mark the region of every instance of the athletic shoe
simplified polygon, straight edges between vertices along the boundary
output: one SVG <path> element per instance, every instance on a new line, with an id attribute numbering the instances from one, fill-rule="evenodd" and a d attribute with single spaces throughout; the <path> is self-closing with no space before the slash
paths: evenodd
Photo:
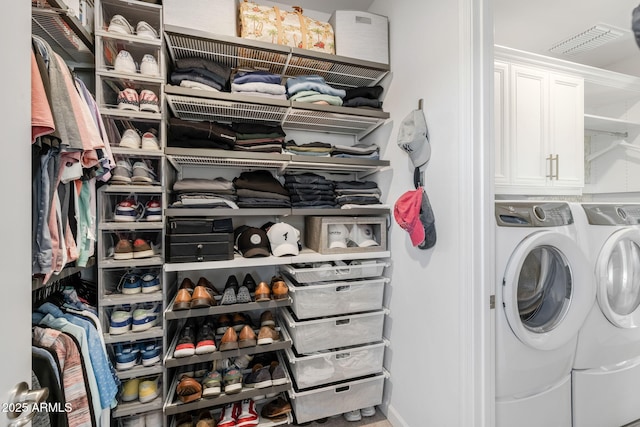
<path id="1" fill-rule="evenodd" d="M 186 323 L 180 333 L 179 339 L 173 354 L 173 358 L 187 357 L 195 355 L 195 341 L 196 343 L 195 331 L 196 327 L 193 318 L 190 318 Z"/>
<path id="2" fill-rule="evenodd" d="M 159 383 L 160 377 L 158 377 L 141 381 L 139 385 L 139 401 L 142 403 L 147 403 L 152 401 L 159 396 Z"/>
<path id="3" fill-rule="evenodd" d="M 139 238 L 134 241 L 133 246 L 133 258 L 136 259 L 153 257 L 155 253 L 150 244 L 144 239 Z"/>
<path id="4" fill-rule="evenodd" d="M 154 56 L 150 54 L 145 54 L 142 59 L 140 66 L 140 73 L 143 75 L 155 77 L 160 75 L 158 62 Z"/>
<path id="5" fill-rule="evenodd" d="M 147 221 L 162 221 L 162 206 L 160 201 L 154 199 L 149 201 L 145 204 L 144 213 L 144 219 Z"/>
<path id="6" fill-rule="evenodd" d="M 119 92 L 117 99 L 117 108 L 123 110 L 140 111 L 140 98 L 138 94 L 133 88 L 127 88 Z"/>
<path id="7" fill-rule="evenodd" d="M 197 343 L 195 352 L 197 355 L 211 353 L 216 351 L 215 334 L 215 324 L 212 317 L 208 316 L 204 320 L 198 329 L 197 334 Z"/>
<path id="8" fill-rule="evenodd" d="M 132 177 L 132 167 L 128 160 L 118 160 L 112 174 L 110 181 L 113 184 L 127 184 L 131 183 Z"/>
<path id="9" fill-rule="evenodd" d="M 225 370 L 223 377 L 224 390 L 225 394 L 234 394 L 240 392 L 242 389 L 242 374 L 236 366 L 232 365 Z"/>
<path id="10" fill-rule="evenodd" d="M 138 21 L 136 28 L 136 33 L 139 37 L 152 40 L 158 39 L 159 37 L 158 33 L 151 25 L 144 21 Z"/>
<path id="11" fill-rule="evenodd" d="M 359 410 L 355 410 L 344 413 L 343 415 L 346 421 L 352 422 L 356 422 L 361 420 L 362 419 L 360 410 L 358 409 Z"/>
<path id="12" fill-rule="evenodd" d="M 277 361 L 273 361 L 270 366 L 269 370 L 271 377 L 273 386 L 283 385 L 289 382 L 287 378 L 283 367 Z M 375 414 L 375 409 L 374 412 Z"/>
<path id="13" fill-rule="evenodd" d="M 221 388 L 222 376 L 218 370 L 212 370 L 205 375 L 202 381 L 203 392 L 202 393 L 202 397 L 206 398 L 215 397 L 221 394 L 222 389 Z"/>
<path id="14" fill-rule="evenodd" d="M 135 222 L 140 216 L 142 212 L 142 205 L 131 198 L 127 198 L 117 204 L 115 209 L 114 216 L 114 220 L 117 222 Z"/>
<path id="15" fill-rule="evenodd" d="M 151 168 L 144 161 L 135 162 L 132 168 L 132 174 L 131 181 L 140 184 L 152 184 L 155 178 L 155 174 Z"/>
<path id="16" fill-rule="evenodd" d="M 246 354 L 235 358 L 233 363 L 239 368 L 242 369 L 246 369 L 249 365 L 249 363 L 253 360 L 254 356 Z"/>
<path id="17" fill-rule="evenodd" d="M 136 378 L 134 379 L 130 379 L 125 382 L 123 386 L 121 398 L 122 402 L 130 402 L 138 399 L 139 391 L 140 379 Z"/>
<path id="18" fill-rule="evenodd" d="M 141 275 L 141 289 L 142 293 L 150 293 L 158 291 L 161 289 L 160 282 L 159 274 L 150 272 L 146 272 L 148 273 Z"/>
<path id="19" fill-rule="evenodd" d="M 151 366 L 159 362 L 161 357 L 162 349 L 161 342 L 157 340 L 146 343 L 140 346 L 141 360 L 143 366 Z"/>
<path id="20" fill-rule="evenodd" d="M 132 318 L 132 332 L 140 332 L 148 330 L 155 326 L 159 320 L 160 310 L 160 306 L 157 304 L 150 308 L 138 308 L 133 311 Z"/>
<path id="21" fill-rule="evenodd" d="M 121 277 L 118 288 L 122 294 L 128 295 L 137 294 L 142 291 L 142 285 L 140 276 L 137 273 L 127 272 Z"/>
<path id="22" fill-rule="evenodd" d="M 228 403 L 230 404 L 225 405 L 222 410 L 216 427 L 236 427 L 236 406 L 232 403 Z"/>
<path id="23" fill-rule="evenodd" d="M 120 50 L 118 53 L 114 62 L 114 70 L 117 72 L 133 74 L 137 74 L 137 68 L 133 58 L 129 52 L 125 50 Z"/>
<path id="24" fill-rule="evenodd" d="M 122 427 L 146 427 L 145 415 L 133 415 L 135 416 L 126 417 L 122 419 Z"/>
<path id="25" fill-rule="evenodd" d="M 145 89 L 140 92 L 139 101 L 139 111 L 146 111 L 155 113 L 159 113 L 160 111 L 158 98 L 154 92 L 147 89 Z"/>
<path id="26" fill-rule="evenodd" d="M 115 348 L 116 370 L 125 370 L 133 368 L 137 364 L 140 353 L 139 345 L 133 344 L 115 344 Z"/>
<path id="27" fill-rule="evenodd" d="M 365 417 L 370 417 L 375 415 L 376 414 L 376 410 L 374 406 L 369 406 L 371 407 L 362 408 L 360 411 L 362 416 Z"/>
<path id="28" fill-rule="evenodd" d="M 162 411 L 155 411 L 145 414 L 144 416 L 145 422 L 145 427 L 159 426 L 163 425 L 163 418 Z"/>
<path id="29" fill-rule="evenodd" d="M 129 260 L 134 258 L 133 246 L 130 240 L 126 239 L 120 239 L 117 243 L 115 247 L 113 256 L 114 260 Z"/>
<path id="30" fill-rule="evenodd" d="M 144 150 L 156 151 L 160 149 L 160 148 L 157 136 L 157 130 L 152 128 L 146 132 L 142 135 L 141 144 L 141 148 Z"/>
<path id="31" fill-rule="evenodd" d="M 237 422 L 236 427 L 256 427 L 259 423 L 259 417 L 255 409 L 255 402 L 251 399 L 245 399 L 240 402 L 240 406 L 239 410 L 237 414 Z"/>
<path id="32" fill-rule="evenodd" d="M 126 129 L 123 133 L 119 145 L 120 147 L 138 149 L 141 147 L 141 138 L 137 130 L 133 129 Z"/>
<path id="33" fill-rule="evenodd" d="M 133 28 L 127 20 L 121 15 L 116 14 L 111 18 L 109 26 L 107 31 L 113 33 L 127 35 L 132 35 L 134 31 Z"/>

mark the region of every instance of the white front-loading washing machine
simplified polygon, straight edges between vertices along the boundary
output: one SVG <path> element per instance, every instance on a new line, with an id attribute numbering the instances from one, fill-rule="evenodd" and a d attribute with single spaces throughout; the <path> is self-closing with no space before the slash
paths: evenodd
<path id="1" fill-rule="evenodd" d="M 584 203 L 576 205 L 571 205 L 579 232 L 579 241 L 586 246 L 591 269 L 594 273 L 596 282 L 596 299 L 579 334 L 573 373 L 573 415 L 574 427 L 618 427 L 640 419 L 640 204 L 610 203 Z"/>
<path id="2" fill-rule="evenodd" d="M 595 299 L 594 279 L 585 255 L 578 245 L 576 239 L 577 232 L 569 204 L 562 202 L 497 201 L 495 205 L 496 229 L 496 368 L 496 427 L 568 427 L 572 426 L 571 411 L 571 372 L 575 355 L 578 333 Z"/>

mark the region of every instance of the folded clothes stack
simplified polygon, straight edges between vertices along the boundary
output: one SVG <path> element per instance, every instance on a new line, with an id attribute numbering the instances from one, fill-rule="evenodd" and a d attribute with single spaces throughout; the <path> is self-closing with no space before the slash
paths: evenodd
<path id="1" fill-rule="evenodd" d="M 337 208 L 336 200 L 334 190 L 334 182 L 314 173 L 302 173 L 300 174 L 287 174 L 284 176 L 285 180 L 285 188 L 289 191 L 291 199 L 291 204 L 293 208 Z"/>
<path id="2" fill-rule="evenodd" d="M 203 148 L 233 150 L 236 139 L 236 133 L 228 126 L 211 122 L 188 121 L 172 117 L 169 121 L 169 129 L 168 146 L 188 148 Z"/>
<path id="3" fill-rule="evenodd" d="M 316 75 L 309 75 L 305 76 L 300 76 L 288 79 L 286 83 L 287 92 L 288 96 L 291 101 L 303 102 L 328 105 L 335 105 L 339 106 L 343 105 L 343 99 L 346 94 L 344 90 L 340 89 L 336 89 L 328 85 L 323 77 Z"/>
<path id="4" fill-rule="evenodd" d="M 234 130 L 237 139 L 233 150 L 240 151 L 270 153 L 281 153 L 286 134 L 280 125 L 274 126 L 256 123 L 233 123 L 230 127 Z"/>
<path id="5" fill-rule="evenodd" d="M 206 179 L 188 178 L 177 181 L 173 186 L 173 189 L 176 201 L 172 205 L 172 207 L 198 208 L 233 208 L 237 210 L 238 206 L 235 202 L 237 199 L 235 187 L 232 182 L 222 177 L 212 179 Z"/>
<path id="6" fill-rule="evenodd" d="M 352 146 L 334 145 L 331 154 L 332 157 L 345 158 L 356 158 L 377 160 L 380 158 L 379 153 L 379 146 L 375 144 L 368 145 L 362 144 L 356 144 Z"/>
<path id="7" fill-rule="evenodd" d="M 255 96 L 268 97 L 266 98 L 286 100 L 286 89 L 281 83 L 281 79 L 280 75 L 270 73 L 263 71 L 253 71 L 251 72 L 240 72 L 236 74 L 231 85 L 231 92 Z"/>
<path id="8" fill-rule="evenodd" d="M 343 208 L 352 205 L 377 205 L 381 204 L 380 199 L 381 195 L 381 191 L 376 183 L 372 181 L 335 181 L 335 190 L 336 202 Z"/>
<path id="9" fill-rule="evenodd" d="M 235 187 L 238 198 L 237 205 L 242 208 L 289 208 L 291 204 L 289 193 L 276 178 L 272 176 L 270 172 L 262 170 L 246 172 L 241 173 L 239 177 L 234 178 L 233 183 Z"/>
<path id="10" fill-rule="evenodd" d="M 315 142 L 304 144 L 299 145 L 293 140 L 289 140 L 284 145 L 284 153 L 286 154 L 305 155 L 309 156 L 330 157 L 332 150 L 332 145 L 327 143 L 319 142 Z"/>
<path id="11" fill-rule="evenodd" d="M 175 62 L 175 68 L 171 74 L 170 79 L 172 84 L 190 88 L 211 91 L 228 91 L 231 69 L 223 64 L 201 58 L 189 58 L 177 59 Z"/>
<path id="12" fill-rule="evenodd" d="M 380 86 L 373 86 L 371 87 L 360 87 L 348 89 L 344 98 L 343 106 L 348 107 L 360 107 L 376 109 L 382 109 L 382 103 L 379 99 L 384 89 Z"/>

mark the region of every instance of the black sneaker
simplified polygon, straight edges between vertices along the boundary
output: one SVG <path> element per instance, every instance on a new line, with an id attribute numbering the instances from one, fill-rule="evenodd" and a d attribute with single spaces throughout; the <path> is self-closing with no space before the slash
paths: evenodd
<path id="1" fill-rule="evenodd" d="M 174 358 L 194 356 L 195 352 L 196 332 L 195 323 L 193 319 L 189 319 L 180 332 L 180 336 L 173 354 Z"/>
<path id="2" fill-rule="evenodd" d="M 225 286 L 224 291 L 221 302 L 221 305 L 226 305 L 235 304 L 237 301 L 236 293 L 239 287 L 237 279 L 234 274 L 228 277 Z"/>
<path id="3" fill-rule="evenodd" d="M 212 352 L 216 351 L 215 334 L 216 327 L 213 318 L 209 316 L 207 316 L 198 330 L 197 335 L 197 344 L 195 350 L 195 354 L 201 355 L 202 354 L 212 353 Z"/>

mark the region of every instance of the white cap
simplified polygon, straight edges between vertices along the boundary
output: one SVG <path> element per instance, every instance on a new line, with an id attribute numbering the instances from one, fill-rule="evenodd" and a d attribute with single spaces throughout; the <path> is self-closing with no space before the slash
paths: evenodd
<path id="1" fill-rule="evenodd" d="M 349 237 L 349 231 L 345 224 L 328 224 L 328 240 L 329 248 L 347 248 L 347 241 Z"/>
<path id="2" fill-rule="evenodd" d="M 271 247 L 271 251 L 274 256 L 283 256 L 287 255 L 291 256 L 295 256 L 299 254 L 298 242 L 300 238 L 300 234 L 299 230 L 289 224 L 282 222 L 271 225 L 267 232 L 267 234 Z"/>
<path id="3" fill-rule="evenodd" d="M 429 161 L 431 154 L 431 149 L 429 141 L 426 121 L 422 109 L 413 110 L 413 111 L 403 119 L 400 125 L 399 130 L 397 143 L 409 156 L 415 168 L 421 167 Z"/>
<path id="4" fill-rule="evenodd" d="M 358 224 L 353 227 L 350 238 L 354 242 L 360 247 L 378 246 L 379 244 L 375 239 L 373 228 L 373 226 L 369 224 Z"/>

